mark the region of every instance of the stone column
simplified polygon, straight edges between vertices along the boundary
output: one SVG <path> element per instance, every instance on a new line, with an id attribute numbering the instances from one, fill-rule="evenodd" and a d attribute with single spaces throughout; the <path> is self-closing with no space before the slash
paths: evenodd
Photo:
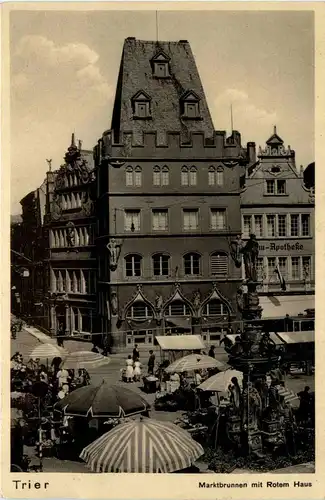
<path id="1" fill-rule="evenodd" d="M 56 333 L 56 316 L 55 307 L 52 303 L 50 306 L 50 332 L 53 337 Z"/>
<path id="2" fill-rule="evenodd" d="M 70 333 L 70 308 L 68 304 L 65 304 L 65 335 L 69 335 Z"/>
<path id="3" fill-rule="evenodd" d="M 125 333 L 121 333 L 125 331 L 125 327 L 121 326 L 120 330 L 117 328 L 118 316 L 112 315 L 110 321 L 108 321 L 109 328 L 109 332 L 108 333 L 111 337 L 110 341 L 111 343 L 112 353 L 116 353 L 121 351 L 121 350 L 125 349 L 126 345 L 126 340 L 125 342 L 126 335 Z"/>

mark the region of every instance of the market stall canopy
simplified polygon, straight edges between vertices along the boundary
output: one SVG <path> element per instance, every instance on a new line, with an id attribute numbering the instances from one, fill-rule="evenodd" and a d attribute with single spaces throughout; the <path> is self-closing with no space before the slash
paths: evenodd
<path id="1" fill-rule="evenodd" d="M 29 355 L 29 358 L 34 360 L 39 358 L 41 361 L 46 360 L 48 360 L 57 357 L 64 358 L 69 354 L 67 350 L 61 347 L 48 343 L 41 343 L 32 350 Z"/>
<path id="2" fill-rule="evenodd" d="M 165 335 L 167 336 L 156 336 L 157 341 L 162 350 L 200 350 L 206 347 L 201 336 L 199 335 L 177 335 L 171 336 Z"/>
<path id="3" fill-rule="evenodd" d="M 187 468 L 204 453 L 202 446 L 192 438 L 187 431 L 170 422 L 163 422 L 143 417 L 140 421 L 133 421 L 122 423 L 90 444 L 81 452 L 80 456 L 94 472 L 137 473 L 172 473 Z"/>
<path id="4" fill-rule="evenodd" d="M 219 370 L 225 370 L 227 366 L 226 364 L 216 359 L 206 355 L 195 354 L 191 354 L 175 361 L 166 368 L 166 373 L 179 373 L 199 370 L 204 369 L 209 369 L 216 368 Z"/>
<path id="5" fill-rule="evenodd" d="M 272 296 L 260 297 L 260 305 L 263 309 L 262 314 L 262 320 L 264 319 L 283 318 L 287 315 L 292 316 L 298 316 L 299 314 L 303 314 L 306 309 L 315 309 L 315 299 L 314 295 L 309 295 L 303 296 L 296 295 L 298 296 Z"/>
<path id="6" fill-rule="evenodd" d="M 91 416 L 94 418 L 106 417 L 121 418 L 145 412 L 150 409 L 150 404 L 136 392 L 122 386 L 114 385 L 110 385 L 104 381 L 98 384 L 91 384 L 87 386 L 76 389 L 54 405 L 55 410 L 63 411 L 66 416 L 77 416 L 86 417 Z"/>
<path id="7" fill-rule="evenodd" d="M 303 332 L 292 332 L 280 333 L 276 335 L 281 339 L 282 339 L 283 343 L 289 344 L 306 343 L 314 343 L 315 339 L 315 335 L 313 331 L 307 331 Z"/>
<path id="8" fill-rule="evenodd" d="M 236 377 L 240 386 L 242 386 L 243 378 L 243 373 L 237 370 L 227 370 L 216 374 L 206 380 L 197 387 L 203 391 L 220 392 L 227 392 L 228 387 L 231 382 L 231 378 Z"/>

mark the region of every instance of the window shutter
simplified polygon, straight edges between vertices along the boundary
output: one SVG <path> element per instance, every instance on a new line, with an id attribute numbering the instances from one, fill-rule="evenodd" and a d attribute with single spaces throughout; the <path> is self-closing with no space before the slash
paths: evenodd
<path id="1" fill-rule="evenodd" d="M 228 273 L 228 256 L 226 255 L 219 254 L 215 254 L 211 256 L 211 271 L 212 275 L 227 275 Z"/>

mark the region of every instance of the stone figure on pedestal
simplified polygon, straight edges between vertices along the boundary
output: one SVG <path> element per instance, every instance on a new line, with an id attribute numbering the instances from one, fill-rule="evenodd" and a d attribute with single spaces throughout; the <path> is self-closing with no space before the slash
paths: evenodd
<path id="1" fill-rule="evenodd" d="M 118 241 L 113 238 L 114 239 L 111 239 L 107 245 L 107 248 L 109 252 L 110 258 L 110 268 L 112 271 L 116 270 L 120 251 L 120 245 Z"/>

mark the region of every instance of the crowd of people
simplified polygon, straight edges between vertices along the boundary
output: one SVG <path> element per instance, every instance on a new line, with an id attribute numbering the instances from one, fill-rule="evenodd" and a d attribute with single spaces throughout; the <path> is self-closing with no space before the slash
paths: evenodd
<path id="1" fill-rule="evenodd" d="M 62 360 L 60 357 L 55 357 L 49 365 L 42 364 L 40 358 L 30 359 L 25 363 L 21 354 L 17 352 L 11 357 L 11 391 L 16 391 L 24 393 L 32 392 L 35 383 L 40 383 L 44 384 L 43 392 L 48 394 L 48 400 L 53 404 L 75 389 L 90 384 L 90 377 L 87 371 L 83 368 L 76 373 L 74 369 L 69 369 L 61 368 Z"/>

